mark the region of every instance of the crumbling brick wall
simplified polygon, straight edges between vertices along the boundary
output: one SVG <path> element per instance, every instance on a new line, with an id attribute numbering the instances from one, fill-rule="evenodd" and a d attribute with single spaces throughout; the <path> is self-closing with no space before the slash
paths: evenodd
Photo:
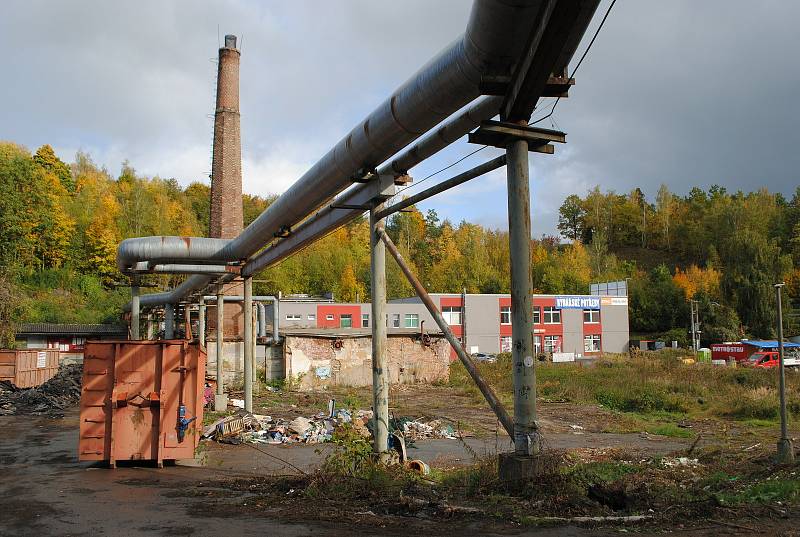
<path id="1" fill-rule="evenodd" d="M 329 385 L 352 386 L 367 386 L 372 384 L 371 337 L 365 337 L 334 339 L 329 337 L 296 336 L 285 336 L 283 347 L 287 381 L 296 383 L 302 389 L 314 389 Z M 388 336 L 387 349 L 388 373 L 390 384 L 428 383 L 448 380 L 450 359 L 449 344 L 443 337 L 432 337 L 429 345 L 424 345 L 417 336 L 401 335 Z"/>

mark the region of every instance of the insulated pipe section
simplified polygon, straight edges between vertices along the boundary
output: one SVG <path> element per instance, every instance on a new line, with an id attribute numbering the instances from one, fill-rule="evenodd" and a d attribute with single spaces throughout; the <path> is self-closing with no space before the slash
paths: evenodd
<path id="1" fill-rule="evenodd" d="M 332 230 L 342 226 L 363 214 L 362 209 L 334 209 L 335 206 L 364 205 L 378 197 L 383 198 L 379 193 L 373 193 L 375 189 L 374 180 L 369 183 L 360 184 L 339 197 L 311 218 L 301 224 L 289 237 L 266 249 L 248 261 L 242 269 L 242 275 L 249 275 L 274 264 L 305 247 Z M 405 174 L 412 167 L 440 151 L 480 125 L 481 122 L 497 115 L 502 99 L 498 97 L 486 97 L 479 100 L 469 108 L 443 124 L 434 132 L 424 137 L 416 144 L 402 153 L 396 158 L 378 169 L 378 176 Z"/>
<path id="2" fill-rule="evenodd" d="M 478 0 L 474 3 L 465 34 L 434 58 L 399 88 L 381 105 L 337 144 L 224 249 L 223 258 L 231 260 L 247 258 L 264 246 L 264 238 L 273 236 L 282 229 L 295 224 L 351 184 L 352 177 L 361 169 L 371 169 L 480 95 L 479 85 L 484 74 L 508 71 L 519 54 L 531 30 L 538 21 L 541 1 L 524 2 L 520 5 L 509 5 L 497 0 Z"/>
<path id="3" fill-rule="evenodd" d="M 223 239 L 168 236 L 129 238 L 121 242 L 117 250 L 117 268 L 124 273 L 134 268 L 137 263 L 146 262 L 151 264 L 180 263 L 186 261 L 205 262 L 236 261 L 226 258 L 221 255 L 224 249 L 232 240 Z"/>
<path id="4" fill-rule="evenodd" d="M 507 74 L 520 54 L 532 30 L 543 23 L 543 8 L 548 2 L 531 0 L 514 5 L 498 0 L 475 0 L 465 34 L 434 58 L 405 83 L 323 157 L 240 234 L 215 255 L 214 259 L 229 261 L 249 258 L 281 230 L 290 228 L 347 187 L 359 170 L 370 169 L 382 162 L 460 108 L 479 96 L 481 77 L 490 74 Z M 171 292 L 153 295 L 143 300 L 142 305 L 162 304 L 172 297 L 181 298 L 205 287 L 211 280 L 207 276 L 195 275 Z M 566 61 L 573 55 L 566 37 L 563 55 Z M 583 4 L 597 6 L 597 0 L 585 0 Z M 147 255 L 138 260 L 149 260 Z M 579 36 L 586 30 L 582 26 Z"/>

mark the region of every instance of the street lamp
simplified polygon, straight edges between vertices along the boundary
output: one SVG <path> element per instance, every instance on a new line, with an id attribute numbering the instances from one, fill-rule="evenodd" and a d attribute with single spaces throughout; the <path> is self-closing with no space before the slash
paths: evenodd
<path id="1" fill-rule="evenodd" d="M 787 425 L 787 418 L 785 392 L 785 378 L 784 357 L 783 334 L 781 291 L 785 283 L 778 283 L 774 285 L 776 290 L 777 312 L 777 329 L 779 360 L 779 392 L 780 404 L 781 436 L 777 444 L 778 456 L 779 463 L 792 463 L 794 460 L 794 452 L 792 442 L 788 436 Z"/>

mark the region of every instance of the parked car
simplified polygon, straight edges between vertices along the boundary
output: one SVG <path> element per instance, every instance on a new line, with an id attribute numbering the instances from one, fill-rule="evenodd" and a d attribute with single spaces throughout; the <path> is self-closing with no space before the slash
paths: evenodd
<path id="1" fill-rule="evenodd" d="M 751 366 L 755 368 L 771 368 L 778 367 L 779 363 L 779 354 L 775 351 L 765 351 L 763 352 L 756 352 L 751 355 L 748 361 Z M 800 359 L 792 356 L 785 356 L 784 361 L 784 367 L 795 367 L 800 366 Z"/>
<path id="2" fill-rule="evenodd" d="M 496 360 L 496 355 L 492 354 L 482 353 L 473 353 L 471 356 L 475 361 L 480 362 L 494 363 Z"/>

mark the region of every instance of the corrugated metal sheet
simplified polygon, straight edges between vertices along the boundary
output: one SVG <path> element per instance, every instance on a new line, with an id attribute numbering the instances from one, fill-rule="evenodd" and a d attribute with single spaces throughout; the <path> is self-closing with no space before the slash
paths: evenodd
<path id="1" fill-rule="evenodd" d="M 60 352 L 56 349 L 48 349 L 46 350 L 0 350 L 0 380 L 8 380 L 20 388 L 29 388 L 37 386 L 52 378 L 58 371 Z"/>

